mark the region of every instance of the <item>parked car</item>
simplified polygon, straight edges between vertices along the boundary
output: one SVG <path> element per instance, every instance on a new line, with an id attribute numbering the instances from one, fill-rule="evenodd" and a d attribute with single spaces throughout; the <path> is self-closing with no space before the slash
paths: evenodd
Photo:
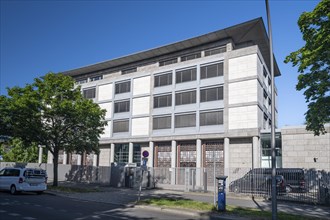
<path id="1" fill-rule="evenodd" d="M 303 169 L 299 168 L 277 168 L 276 170 L 276 174 L 278 175 L 282 175 L 286 181 L 286 190 L 288 193 L 293 192 L 301 192 L 301 193 L 309 191 L 308 190 L 308 186 L 307 188 L 305 177 L 305 173 Z M 266 169 L 268 170 L 266 171 L 271 173 L 271 169 Z"/>
<path id="2" fill-rule="evenodd" d="M 268 174 L 267 174 L 261 169 L 252 169 L 241 178 L 238 179 L 233 181 L 229 184 L 229 190 L 230 192 L 239 193 L 255 193 L 266 194 L 270 195 L 271 193 L 272 181 L 272 176 Z M 276 175 L 276 183 L 277 193 L 285 193 L 286 191 L 286 186 L 285 179 L 284 177 L 280 175 Z"/>
<path id="3" fill-rule="evenodd" d="M 15 194 L 22 191 L 31 192 L 35 192 L 39 194 L 43 193 L 47 188 L 47 175 L 45 170 L 32 168 L 15 168 L 8 167 L 0 169 L 0 190 L 9 190 L 11 194 Z"/>

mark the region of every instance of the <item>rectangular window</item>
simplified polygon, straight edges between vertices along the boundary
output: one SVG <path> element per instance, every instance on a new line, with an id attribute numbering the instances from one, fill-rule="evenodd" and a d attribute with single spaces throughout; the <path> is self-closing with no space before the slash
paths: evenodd
<path id="1" fill-rule="evenodd" d="M 194 112 L 193 114 L 177 115 L 175 115 L 175 128 L 190 127 L 195 127 L 196 125 L 196 115 Z"/>
<path id="2" fill-rule="evenodd" d="M 223 123 L 223 112 L 221 109 L 220 111 L 208 112 L 201 112 L 200 115 L 200 126 L 213 125 L 222 125 Z"/>
<path id="3" fill-rule="evenodd" d="M 170 94 L 168 95 L 166 95 L 154 97 L 154 108 L 158 108 L 172 106 L 172 95 Z"/>
<path id="4" fill-rule="evenodd" d="M 116 83 L 115 86 L 115 94 L 126 93 L 126 92 L 130 92 L 130 85 L 131 85 L 130 81 L 126 81 L 128 82 Z"/>
<path id="5" fill-rule="evenodd" d="M 267 76 L 267 72 L 264 66 L 263 69 L 263 74 L 266 79 Z"/>
<path id="6" fill-rule="evenodd" d="M 170 129 L 171 127 L 171 116 L 166 116 L 162 117 L 157 117 L 153 118 L 153 130 L 164 129 Z"/>
<path id="7" fill-rule="evenodd" d="M 126 112 L 129 112 L 130 110 L 130 101 L 128 100 L 129 101 L 116 102 L 114 108 L 115 106 L 114 113 Z"/>
<path id="8" fill-rule="evenodd" d="M 77 80 L 76 83 L 76 84 L 80 84 L 87 83 L 87 79 L 79 79 L 81 80 Z"/>
<path id="9" fill-rule="evenodd" d="M 131 73 L 136 72 L 137 72 L 137 68 L 135 67 L 133 68 L 122 70 L 122 75 Z"/>
<path id="10" fill-rule="evenodd" d="M 223 63 L 217 63 L 219 64 L 214 64 L 206 66 L 202 66 L 201 69 L 201 79 L 212 78 L 212 77 L 223 76 Z"/>
<path id="11" fill-rule="evenodd" d="M 96 96 L 96 88 L 91 88 L 89 89 L 85 89 L 83 90 L 83 94 L 84 98 L 89 99 L 94 99 Z"/>
<path id="12" fill-rule="evenodd" d="M 172 58 L 170 59 L 159 61 L 159 66 L 163 66 L 172 64 L 177 63 L 177 58 Z"/>
<path id="13" fill-rule="evenodd" d="M 90 81 L 95 81 L 100 80 L 104 77 L 100 76 L 94 76 L 96 77 L 92 77 L 91 76 Z"/>
<path id="14" fill-rule="evenodd" d="M 198 58 L 202 57 L 201 56 L 201 52 L 197 52 L 199 53 L 190 54 L 183 56 L 181 56 L 181 62 L 182 62 Z"/>
<path id="15" fill-rule="evenodd" d="M 126 132 L 130 131 L 129 130 L 129 120 L 122 120 L 118 121 L 114 121 L 113 124 L 113 133 Z"/>
<path id="16" fill-rule="evenodd" d="M 181 83 L 191 81 L 195 81 L 196 79 L 196 68 L 192 68 L 194 69 L 190 69 L 179 71 L 176 72 L 176 83 Z"/>
<path id="17" fill-rule="evenodd" d="M 223 86 L 219 87 L 213 88 L 203 89 L 200 92 L 200 102 L 205 102 L 219 100 L 223 100 Z"/>
<path id="18" fill-rule="evenodd" d="M 167 73 L 169 74 L 156 75 L 154 78 L 154 87 L 158 87 L 162 86 L 171 85 L 172 83 L 172 73 Z"/>
<path id="19" fill-rule="evenodd" d="M 196 91 L 191 91 L 187 92 L 177 93 L 175 95 L 175 105 L 183 105 L 187 104 L 196 103 Z"/>
<path id="20" fill-rule="evenodd" d="M 207 50 L 205 50 L 205 56 L 209 56 L 222 53 L 226 52 L 226 48 L 225 46 L 223 47 L 214 48 Z"/>
<path id="21" fill-rule="evenodd" d="M 127 144 L 115 144 L 114 155 L 114 162 L 119 163 L 128 163 L 129 153 L 129 145 Z"/>

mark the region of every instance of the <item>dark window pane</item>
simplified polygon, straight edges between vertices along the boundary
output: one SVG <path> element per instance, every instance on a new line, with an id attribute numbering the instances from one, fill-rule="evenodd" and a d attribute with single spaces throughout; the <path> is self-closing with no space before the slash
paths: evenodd
<path id="1" fill-rule="evenodd" d="M 192 81 L 196 80 L 196 68 L 192 69 L 184 70 L 176 72 L 176 83 L 180 83 L 185 82 Z"/>
<path id="2" fill-rule="evenodd" d="M 197 53 L 186 55 L 181 57 L 181 62 L 190 60 L 194 59 L 199 58 L 201 57 L 201 53 L 199 52 Z"/>
<path id="3" fill-rule="evenodd" d="M 223 124 L 223 112 L 222 110 L 220 111 L 210 112 L 206 112 L 200 113 L 200 126 L 211 125 L 219 125 Z"/>
<path id="4" fill-rule="evenodd" d="M 171 59 L 160 61 L 159 62 L 159 66 L 163 66 L 168 65 L 175 63 L 177 63 L 177 58 L 173 58 Z"/>
<path id="5" fill-rule="evenodd" d="M 154 97 L 154 108 L 167 107 L 172 105 L 172 95 L 171 94 L 167 95 Z"/>
<path id="6" fill-rule="evenodd" d="M 205 56 L 209 56 L 212 55 L 226 52 L 226 47 L 219 47 L 221 48 L 217 48 L 206 50 L 205 52 Z"/>
<path id="7" fill-rule="evenodd" d="M 129 112 L 130 110 L 130 101 L 125 101 L 121 102 L 116 102 L 115 104 L 115 108 L 114 112 L 116 113 L 123 112 Z"/>
<path id="8" fill-rule="evenodd" d="M 123 132 L 128 132 L 129 130 L 129 120 L 123 120 L 121 121 L 114 121 L 113 124 L 113 131 L 114 133 Z"/>
<path id="9" fill-rule="evenodd" d="M 214 64 L 206 66 L 201 67 L 201 79 L 210 78 L 219 76 L 223 76 L 223 63 L 217 63 L 219 64 Z"/>
<path id="10" fill-rule="evenodd" d="M 172 83 L 172 73 L 168 73 L 170 74 L 166 74 L 155 76 L 154 79 L 154 87 L 158 87 L 167 85 L 171 85 Z"/>
<path id="11" fill-rule="evenodd" d="M 185 115 L 176 115 L 175 118 L 175 128 L 188 127 L 195 127 L 196 125 L 196 114 L 189 114 Z"/>
<path id="12" fill-rule="evenodd" d="M 115 84 L 115 94 L 126 93 L 126 92 L 130 92 L 130 81 L 126 82 L 120 83 Z"/>
<path id="13" fill-rule="evenodd" d="M 92 99 L 95 98 L 96 90 L 96 88 L 90 88 L 92 89 L 87 89 L 83 90 L 83 94 L 84 98 L 88 99 Z"/>
<path id="14" fill-rule="evenodd" d="M 222 86 L 220 87 L 205 89 L 201 90 L 200 93 L 200 102 L 214 101 L 217 100 L 223 100 L 223 88 Z"/>
<path id="15" fill-rule="evenodd" d="M 166 117 L 161 117 L 153 118 L 153 128 L 154 130 L 161 129 L 167 129 L 171 128 L 171 116 L 164 116 Z"/>
<path id="16" fill-rule="evenodd" d="M 196 91 L 188 91 L 190 92 L 177 93 L 175 97 L 176 97 L 175 104 L 178 105 L 182 105 L 187 104 L 196 103 Z"/>

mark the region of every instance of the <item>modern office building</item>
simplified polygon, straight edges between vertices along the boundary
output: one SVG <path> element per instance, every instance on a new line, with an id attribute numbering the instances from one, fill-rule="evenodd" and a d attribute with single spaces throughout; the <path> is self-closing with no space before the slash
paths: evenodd
<path id="1" fill-rule="evenodd" d="M 112 162 L 141 164 L 141 152 L 149 151 L 148 166 L 153 167 L 195 167 L 200 168 L 212 166 L 215 159 L 217 169 L 222 173 L 227 173 L 230 168 L 243 168 L 262 167 L 261 130 L 270 128 L 271 120 L 271 77 L 269 69 L 270 61 L 269 43 L 263 20 L 258 18 L 240 24 L 193 38 L 100 63 L 67 71 L 63 73 L 72 76 L 81 87 L 84 96 L 98 103 L 100 107 L 107 110 L 106 117 L 108 124 L 100 140 L 100 154 L 89 159 L 99 166 L 110 166 Z M 72 158 L 64 155 L 64 163 L 74 162 Z M 275 76 L 280 76 L 280 72 L 275 61 Z M 80 157 L 76 163 L 80 164 Z"/>

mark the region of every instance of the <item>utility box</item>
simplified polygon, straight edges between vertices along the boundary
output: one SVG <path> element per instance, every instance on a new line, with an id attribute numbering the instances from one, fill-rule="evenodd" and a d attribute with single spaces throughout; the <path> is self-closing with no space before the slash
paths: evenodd
<path id="1" fill-rule="evenodd" d="M 226 180 L 228 176 L 217 176 L 216 179 L 217 179 L 218 187 L 218 198 L 217 207 L 218 211 L 226 211 Z"/>

